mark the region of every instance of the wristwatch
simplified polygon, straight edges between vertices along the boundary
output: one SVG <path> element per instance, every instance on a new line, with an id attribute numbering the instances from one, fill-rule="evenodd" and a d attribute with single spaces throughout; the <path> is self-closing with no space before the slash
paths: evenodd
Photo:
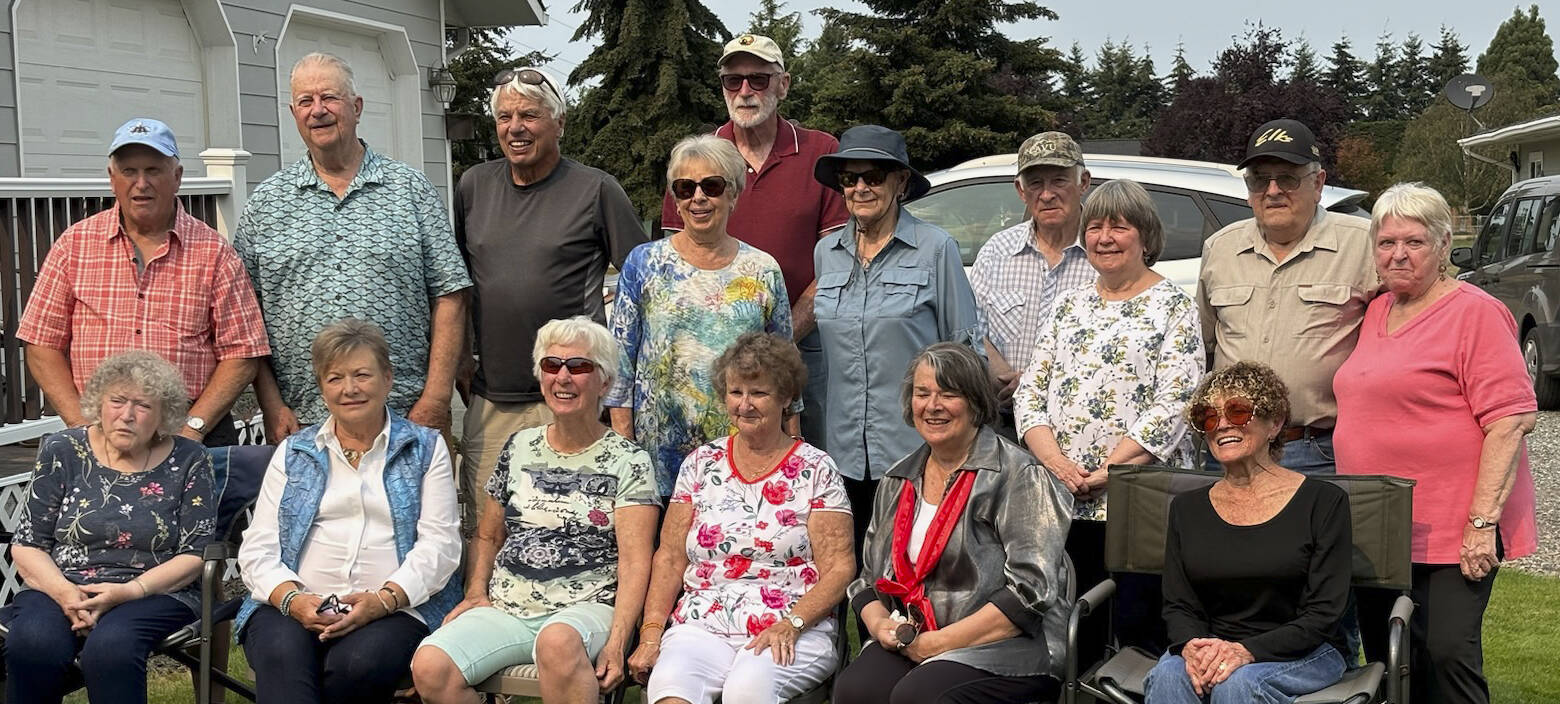
<path id="1" fill-rule="evenodd" d="M 207 425 L 206 421 L 202 418 L 194 416 L 188 416 L 186 422 L 186 426 L 195 431 L 203 434 Z"/>
<path id="2" fill-rule="evenodd" d="M 1472 527 L 1480 530 L 1488 528 L 1492 528 L 1497 525 L 1497 521 L 1480 516 L 1475 515 L 1469 517 L 1469 522 Z"/>
<path id="3" fill-rule="evenodd" d="M 799 632 L 805 629 L 805 619 L 793 612 L 782 616 L 783 620 Z"/>

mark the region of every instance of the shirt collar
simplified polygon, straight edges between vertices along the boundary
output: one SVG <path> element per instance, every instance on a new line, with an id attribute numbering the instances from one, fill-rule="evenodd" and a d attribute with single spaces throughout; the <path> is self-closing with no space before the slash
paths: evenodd
<path id="1" fill-rule="evenodd" d="M 979 429 L 968 456 L 961 469 L 1000 471 L 1001 458 L 999 437 L 991 427 L 987 426 Z M 909 480 L 917 479 L 922 476 L 931 453 L 930 446 L 923 442 L 918 449 L 889 469 L 886 475 Z"/>
<path id="2" fill-rule="evenodd" d="M 1005 241 L 999 242 L 998 253 L 1011 257 L 1020 255 L 1027 249 L 1044 256 L 1035 243 L 1035 228 L 1033 219 L 1028 219 L 1008 231 L 1018 230 L 1022 236 L 1009 238 Z M 1076 239 L 1073 242 L 1062 249 L 1062 256 L 1064 261 L 1073 257 L 1082 257 L 1087 256 L 1082 246 Z"/>
<path id="3" fill-rule="evenodd" d="M 170 236 L 170 243 L 176 240 L 181 242 L 191 225 L 190 220 L 194 219 L 182 208 L 182 202 L 175 198 L 176 207 L 174 217 L 167 232 Z M 104 241 L 110 241 L 119 236 L 128 236 L 123 227 L 122 212 L 117 202 L 110 209 L 110 217 L 112 226 L 104 230 L 103 235 Z"/>
<path id="4" fill-rule="evenodd" d="M 795 125 L 777 113 L 776 118 L 778 122 L 775 140 L 770 153 L 770 158 L 792 156 L 800 152 L 799 133 Z M 730 141 L 734 141 L 735 126 L 733 121 L 729 120 L 715 130 L 715 135 Z"/>
<path id="5" fill-rule="evenodd" d="M 375 152 L 360 137 L 359 142 L 364 147 L 364 154 L 356 175 L 345 191 L 349 193 L 369 183 L 384 184 L 384 167 L 382 158 Z M 312 188 L 330 190 L 313 167 L 312 155 L 306 153 L 304 158 L 299 160 L 295 184 L 299 189 Z"/>
<path id="6" fill-rule="evenodd" d="M 919 237 L 919 229 L 924 223 L 909 212 L 904 206 L 900 204 L 897 224 L 890 238 L 896 239 L 913 248 L 918 247 Z M 854 216 L 848 221 L 846 226 L 833 235 L 835 248 L 842 248 L 854 254 L 856 250 L 856 222 Z"/>
<path id="7" fill-rule="evenodd" d="M 334 417 L 328 417 L 316 433 L 314 440 L 317 449 L 323 450 L 329 448 L 341 450 L 339 439 L 335 432 L 336 422 Z M 387 410 L 384 424 L 368 450 L 382 449 L 388 446 L 391 423 L 391 413 Z"/>

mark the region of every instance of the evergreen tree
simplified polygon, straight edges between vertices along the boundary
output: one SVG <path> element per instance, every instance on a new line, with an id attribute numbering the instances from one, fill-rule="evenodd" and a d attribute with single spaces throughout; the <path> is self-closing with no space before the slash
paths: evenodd
<path id="1" fill-rule="evenodd" d="M 788 60 L 787 68 L 792 77 L 790 93 L 780 107 L 781 114 L 789 118 L 794 117 L 807 126 L 816 129 L 826 129 L 837 134 L 842 124 L 820 124 L 820 120 L 827 122 L 825 118 L 814 115 L 813 106 L 818 103 L 821 95 L 827 95 L 834 100 L 848 99 L 851 82 L 849 73 L 838 69 L 848 61 L 850 53 L 849 38 L 837 21 L 825 18 L 819 34 L 794 60 Z"/>
<path id="2" fill-rule="evenodd" d="M 447 111 L 449 121 L 468 121 L 473 129 L 472 138 L 451 141 L 451 167 L 456 182 L 466 169 L 499 155 L 494 124 L 488 103 L 492 80 L 501 70 L 518 65 L 544 66 L 552 57 L 536 52 L 516 58 L 511 47 L 504 39 L 502 30 L 493 28 L 472 29 L 469 46 L 457 57 L 449 61 L 448 67 L 457 84 L 456 94 Z"/>
<path id="3" fill-rule="evenodd" d="M 1166 103 L 1173 99 L 1174 95 L 1186 81 L 1196 77 L 1196 73 L 1185 58 L 1184 42 L 1178 42 L 1176 52 L 1173 58 L 1171 69 L 1161 80 L 1166 90 Z"/>
<path id="4" fill-rule="evenodd" d="M 599 79 L 599 86 L 587 92 L 570 114 L 564 137 L 564 153 L 616 176 L 642 214 L 659 213 L 670 149 L 678 140 L 724 121 L 725 113 L 715 69 L 722 45 L 731 36 L 719 19 L 698 0 L 580 0 L 575 9 L 589 12 L 572 39 L 594 38 L 595 48 L 568 78 L 575 86 Z"/>
<path id="5" fill-rule="evenodd" d="M 1097 53 L 1094 68 L 1088 74 L 1088 82 L 1092 88 L 1092 102 L 1082 113 L 1082 131 L 1084 137 L 1094 139 L 1125 139 L 1145 137 L 1163 105 L 1163 86 L 1155 76 L 1151 56 L 1146 53 L 1142 58 L 1136 57 L 1130 44 L 1117 44 L 1108 39 Z"/>
<path id="6" fill-rule="evenodd" d="M 1080 45 L 1075 41 L 1072 45 L 1061 69 L 1062 81 L 1062 94 L 1075 109 L 1085 108 L 1092 101 L 1093 93 L 1091 82 L 1091 73 Z"/>
<path id="7" fill-rule="evenodd" d="M 824 8 L 819 14 L 837 19 L 854 45 L 849 60 L 832 68 L 850 73 L 853 90 L 841 100 L 826 100 L 820 93 L 812 113 L 840 125 L 874 122 L 902 131 L 918 168 L 940 168 L 976 156 L 1012 150 L 1024 138 L 1055 123 L 1054 108 L 1064 107 L 1048 96 L 1018 95 L 1002 90 L 996 77 L 1003 75 L 1042 76 L 1061 70 L 1061 56 L 1041 39 L 1014 41 L 997 31 L 998 26 L 1028 19 L 1054 19 L 1056 14 L 1034 2 L 994 0 L 863 0 L 871 15 Z"/>
<path id="8" fill-rule="evenodd" d="M 1314 51 L 1306 40 L 1300 39 L 1295 42 L 1292 52 L 1293 61 L 1289 81 L 1297 83 L 1319 83 L 1322 79 L 1322 72 L 1317 56 Z"/>
<path id="9" fill-rule="evenodd" d="M 750 15 L 749 25 L 746 32 L 767 36 L 774 40 L 781 50 L 788 66 L 801 52 L 803 48 L 801 16 L 799 12 L 783 13 L 785 2 L 781 0 L 761 0 L 759 9 Z"/>
<path id="10" fill-rule="evenodd" d="M 1402 44 L 1398 68 L 1398 92 L 1403 102 L 1404 110 L 1400 118 L 1411 118 L 1418 115 L 1430 104 L 1441 87 L 1431 69 L 1429 59 L 1424 54 L 1422 41 L 1416 33 L 1410 33 Z"/>
<path id="11" fill-rule="evenodd" d="M 1468 71 L 1468 59 L 1466 53 L 1467 46 L 1461 43 L 1457 33 L 1444 25 L 1440 26 L 1440 40 L 1431 47 L 1433 52 L 1429 61 L 1429 74 L 1433 78 L 1435 89 L 1438 93 L 1453 78 Z"/>
<path id="12" fill-rule="evenodd" d="M 1399 92 L 1399 82 L 1397 58 L 1397 48 L 1390 34 L 1384 32 L 1378 39 L 1376 46 L 1376 57 L 1367 67 L 1365 73 L 1366 91 L 1360 104 L 1364 114 L 1372 120 L 1390 120 L 1400 118 L 1403 108 L 1403 99 Z"/>
<path id="13" fill-rule="evenodd" d="M 1486 50 L 1478 56 L 1478 73 L 1492 79 L 1494 74 L 1508 73 L 1538 85 L 1546 102 L 1560 99 L 1560 78 L 1552 40 L 1546 31 L 1544 21 L 1538 14 L 1538 6 L 1534 3 L 1525 15 L 1518 9 L 1514 10 L 1514 15 L 1501 24 Z"/>
<path id="14" fill-rule="evenodd" d="M 1328 60 L 1329 67 L 1323 74 L 1321 83 L 1333 90 L 1344 103 L 1348 122 L 1356 119 L 1362 112 L 1361 103 L 1365 93 L 1365 87 L 1362 77 L 1365 66 L 1353 55 L 1351 41 L 1345 35 L 1331 46 L 1332 53 Z"/>

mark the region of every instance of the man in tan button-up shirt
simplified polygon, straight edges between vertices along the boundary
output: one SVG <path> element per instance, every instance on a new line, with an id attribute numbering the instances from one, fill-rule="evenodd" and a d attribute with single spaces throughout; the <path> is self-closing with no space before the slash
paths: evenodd
<path id="1" fill-rule="evenodd" d="M 1354 348 L 1365 309 L 1377 286 L 1371 254 L 1367 219 L 1330 212 L 1320 207 L 1321 190 L 1326 178 L 1312 132 L 1295 120 L 1274 120 L 1256 130 L 1242 164 L 1255 217 L 1223 228 L 1205 241 L 1197 295 L 1205 344 L 1213 346 L 1215 370 L 1246 359 L 1272 366 L 1289 387 L 1291 413 L 1282 434 L 1287 440 L 1281 465 L 1298 471 L 1330 474 L 1335 471 L 1331 435 L 1337 417 L 1332 377 Z"/>

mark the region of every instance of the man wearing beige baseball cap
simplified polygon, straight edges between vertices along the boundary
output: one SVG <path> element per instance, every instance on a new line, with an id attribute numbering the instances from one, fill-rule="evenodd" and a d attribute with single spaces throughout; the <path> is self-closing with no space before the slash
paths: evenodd
<path id="1" fill-rule="evenodd" d="M 813 167 L 818 158 L 837 151 L 838 139 L 825 132 L 807 129 L 782 118 L 777 109 L 792 84 L 781 49 L 770 37 L 743 33 L 727 43 L 717 65 L 722 94 L 731 119 L 715 131 L 716 136 L 733 141 L 746 162 L 746 185 L 727 228 L 738 239 L 771 255 L 781 267 L 792 308 L 793 334 L 808 369 L 808 382 L 803 392 L 802 435 L 811 443 L 823 449 L 827 371 L 813 313 L 815 286 L 813 247 L 823 235 L 844 225 L 849 217 L 840 194 L 813 179 Z M 670 233 L 684 227 L 669 192 L 663 204 L 662 228 Z"/>
<path id="2" fill-rule="evenodd" d="M 1079 221 L 1083 196 L 1091 182 L 1079 144 L 1066 133 L 1051 131 L 1030 136 L 1019 148 L 1014 186 L 1029 218 L 991 236 L 981 248 L 969 275 L 986 332 L 986 353 L 999 383 L 1003 412 L 1001 431 L 1014 435 L 1011 400 L 1020 373 L 1027 367 L 1042 325 L 1049 317 L 1052 302 L 1065 291 L 1091 284 L 1097 275 L 1079 243 Z"/>

